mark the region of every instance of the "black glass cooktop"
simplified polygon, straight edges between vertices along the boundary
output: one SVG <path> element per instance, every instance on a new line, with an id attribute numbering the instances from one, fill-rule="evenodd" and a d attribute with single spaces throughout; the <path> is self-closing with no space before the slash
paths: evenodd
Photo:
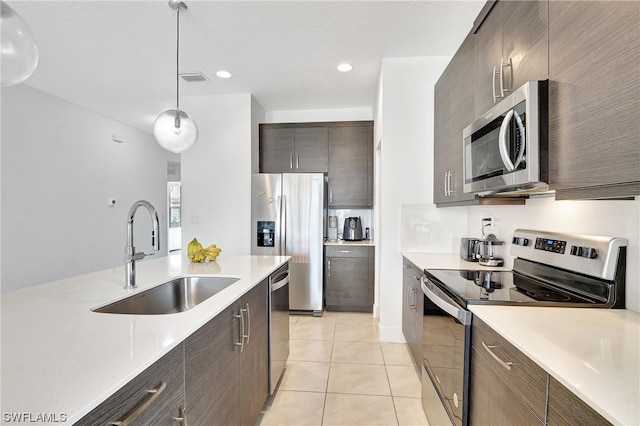
<path id="1" fill-rule="evenodd" d="M 590 297 L 570 292 L 520 274 L 509 271 L 475 270 L 427 270 L 426 274 L 429 279 L 448 293 L 462 305 L 475 304 L 536 305 L 553 305 L 592 304 L 596 305 L 603 302 Z"/>

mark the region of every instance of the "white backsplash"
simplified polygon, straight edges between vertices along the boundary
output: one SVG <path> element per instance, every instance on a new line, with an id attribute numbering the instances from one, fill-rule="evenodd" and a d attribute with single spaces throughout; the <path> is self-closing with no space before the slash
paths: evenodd
<path id="1" fill-rule="evenodd" d="M 401 204 L 401 252 L 449 253 L 458 252 L 460 238 L 467 235 L 467 207 L 437 208 L 432 204 Z"/>

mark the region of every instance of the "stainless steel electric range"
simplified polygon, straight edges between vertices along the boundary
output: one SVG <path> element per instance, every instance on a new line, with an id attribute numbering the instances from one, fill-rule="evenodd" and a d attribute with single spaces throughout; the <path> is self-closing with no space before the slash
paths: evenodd
<path id="1" fill-rule="evenodd" d="M 486 269 L 478 270 L 425 270 L 422 282 L 424 297 L 423 338 L 423 406 L 431 424 L 448 424 L 463 426 L 468 424 L 468 400 L 470 356 L 470 339 L 472 315 L 467 306 L 475 304 L 607 308 L 624 308 L 627 240 L 622 238 L 548 232 L 519 229 L 514 232 L 510 254 L 515 257 L 512 271 Z M 424 394 L 437 396 L 441 404 L 433 403 L 434 398 Z"/>

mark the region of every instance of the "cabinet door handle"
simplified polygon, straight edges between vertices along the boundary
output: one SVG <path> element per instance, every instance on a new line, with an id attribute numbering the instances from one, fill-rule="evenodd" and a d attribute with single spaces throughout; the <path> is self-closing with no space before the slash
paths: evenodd
<path id="1" fill-rule="evenodd" d="M 184 426 L 188 426 L 188 422 L 186 410 L 185 411 L 184 407 L 180 407 L 179 410 L 179 417 L 174 417 L 174 421 L 175 420 L 179 422 Z"/>
<path id="2" fill-rule="evenodd" d="M 244 346 L 245 329 L 244 316 L 242 312 L 242 309 L 240 309 L 238 314 L 233 316 L 236 318 L 239 318 L 240 324 L 240 342 L 235 342 L 234 345 L 236 346 L 240 346 L 240 351 L 243 352 Z"/>
<path id="3" fill-rule="evenodd" d="M 328 266 L 328 277 L 331 277 L 331 262 L 330 258 L 327 262 Z"/>
<path id="4" fill-rule="evenodd" d="M 167 385 L 167 382 L 162 382 L 159 386 L 153 389 L 146 390 L 146 392 L 150 394 L 150 396 L 139 404 L 137 407 L 132 410 L 124 420 L 120 421 L 111 422 L 110 425 L 115 426 L 127 426 L 136 420 L 160 395 L 165 389 Z"/>
<path id="5" fill-rule="evenodd" d="M 496 87 L 495 78 L 498 73 L 498 72 L 495 65 L 493 68 L 492 77 L 492 87 L 493 103 L 496 103 L 498 97 L 496 94 Z"/>
<path id="6" fill-rule="evenodd" d="M 453 175 L 453 172 L 451 171 L 449 171 L 448 183 L 449 187 L 449 196 L 454 196 L 452 195 L 456 192 L 452 189 L 452 183 L 451 183 Z"/>
<path id="7" fill-rule="evenodd" d="M 444 175 L 444 196 L 447 197 L 448 195 L 448 188 L 447 184 L 448 174 L 448 170 Z"/>
<path id="8" fill-rule="evenodd" d="M 247 318 L 246 325 L 247 323 L 247 329 L 245 334 L 244 332 L 244 338 L 246 338 L 246 344 L 248 345 L 249 343 L 251 331 L 251 317 L 250 312 L 249 303 L 245 303 L 246 309 L 242 310 L 242 309 L 240 310 L 246 312 Z"/>
<path id="9" fill-rule="evenodd" d="M 501 365 L 506 369 L 510 371 L 512 367 L 513 363 L 511 362 L 506 362 L 499 358 L 491 349 L 495 348 L 497 346 L 493 345 L 489 345 L 491 346 L 486 345 L 484 341 L 481 341 L 482 345 L 491 356 Z"/>
<path id="10" fill-rule="evenodd" d="M 293 155 L 291 152 L 290 157 L 290 170 L 293 170 Z"/>
<path id="11" fill-rule="evenodd" d="M 503 98 L 505 94 L 506 93 L 510 91 L 509 89 L 505 89 L 504 86 L 504 68 L 510 68 L 512 73 L 511 63 L 505 63 L 504 58 L 501 58 L 500 71 L 500 88 L 501 96 L 499 97 Z"/>
<path id="12" fill-rule="evenodd" d="M 299 154 L 296 154 L 296 169 L 299 169 Z"/>

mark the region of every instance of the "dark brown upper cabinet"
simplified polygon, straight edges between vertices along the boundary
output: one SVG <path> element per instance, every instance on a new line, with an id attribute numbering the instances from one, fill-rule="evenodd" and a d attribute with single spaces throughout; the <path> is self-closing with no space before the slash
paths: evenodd
<path id="1" fill-rule="evenodd" d="M 260 124 L 259 157 L 259 169 L 261 173 L 289 173 L 304 172 L 308 173 L 315 172 L 326 173 L 328 169 L 328 128 L 323 125 L 310 124 Z"/>
<path id="2" fill-rule="evenodd" d="M 548 78 L 548 27 L 549 1 L 497 1 L 487 3 L 474 25 L 475 41 L 475 117 L 482 115 L 511 92 L 530 80 L 544 80 Z"/>
<path id="3" fill-rule="evenodd" d="M 602 2 L 564 1 L 551 1 L 550 5 L 549 24 L 549 74 L 550 80 L 549 133 L 549 184 L 556 192 L 556 199 L 607 198 L 640 195 L 640 2 L 634 1 Z"/>
<path id="4" fill-rule="evenodd" d="M 344 207 L 371 207 L 373 203 L 373 122 L 369 121 L 337 123 L 329 127 L 328 193 L 328 205 L 335 208 Z"/>

